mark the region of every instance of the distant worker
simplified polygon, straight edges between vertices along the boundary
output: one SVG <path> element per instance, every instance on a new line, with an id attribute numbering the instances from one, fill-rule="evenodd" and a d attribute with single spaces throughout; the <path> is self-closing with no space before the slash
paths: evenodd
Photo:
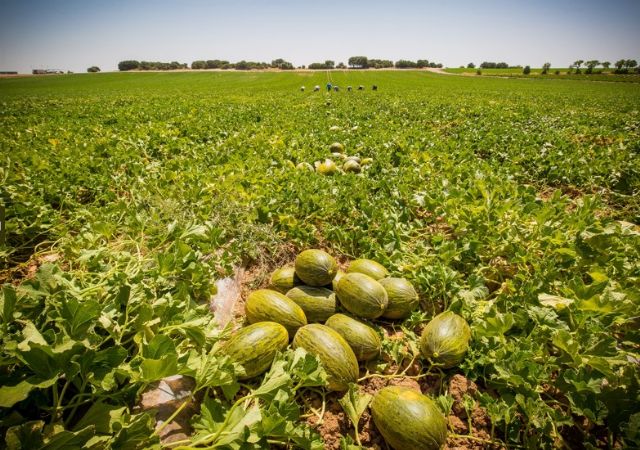
<path id="1" fill-rule="evenodd" d="M 332 88 L 332 85 L 329 81 L 326 86 L 327 90 L 328 91 L 330 92 Z"/>
<path id="2" fill-rule="evenodd" d="M 364 91 L 364 86 L 363 85 L 359 85 L 358 90 L 362 91 L 363 89 Z"/>
<path id="3" fill-rule="evenodd" d="M 317 85 L 315 86 L 314 87 L 314 92 L 316 92 L 320 91 L 320 87 L 321 86 Z"/>
<path id="4" fill-rule="evenodd" d="M 373 91 L 377 91 L 378 88 L 377 85 L 373 85 L 372 88 Z"/>
<path id="5" fill-rule="evenodd" d="M 347 89 L 349 92 L 352 91 L 352 86 L 348 86 Z"/>
<path id="6" fill-rule="evenodd" d="M 300 91 L 303 92 L 305 91 L 305 86 L 301 86 Z"/>
<path id="7" fill-rule="evenodd" d="M 338 92 L 339 90 L 339 86 L 334 86 L 333 88 L 335 92 Z"/>

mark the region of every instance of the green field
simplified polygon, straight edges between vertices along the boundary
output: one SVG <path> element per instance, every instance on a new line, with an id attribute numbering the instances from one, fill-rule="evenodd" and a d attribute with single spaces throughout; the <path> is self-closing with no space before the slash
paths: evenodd
<path id="1" fill-rule="evenodd" d="M 570 80 L 598 81 L 621 82 L 627 82 L 640 83 L 640 75 L 636 74 L 616 74 L 611 71 L 603 71 L 600 69 L 596 69 L 597 73 L 589 74 L 583 72 L 587 69 L 582 69 L 582 74 L 568 73 L 569 69 L 565 68 L 551 68 L 547 74 L 543 75 L 541 68 L 531 68 L 531 73 L 524 76 L 522 68 L 508 68 L 506 69 L 480 69 L 483 76 L 518 77 L 535 79 L 540 78 Z M 455 74 L 476 75 L 478 68 L 471 69 L 469 68 L 446 68 L 446 72 Z M 561 71 L 556 76 L 555 71 Z"/>
<path id="2" fill-rule="evenodd" d="M 380 358 L 360 370 L 370 380 L 419 382 L 449 418 L 449 444 L 472 448 L 632 448 L 640 446 L 640 155 L 640 85 L 549 79 L 538 80 L 446 76 L 418 71 L 344 72 L 329 74 L 341 92 L 312 92 L 312 86 L 326 84 L 328 73 L 115 73 L 0 79 L 0 193 L 6 224 L 0 242 L 1 317 L 0 432 L 8 448 L 151 448 L 159 446 L 153 414 L 133 409 L 147 385 L 172 374 L 193 376 L 202 402 L 193 415 L 194 435 L 182 443 L 189 448 L 321 448 L 325 433 L 308 419 L 335 404 L 336 395 L 322 389 L 313 358 L 297 363 L 291 350 L 277 358 L 289 370 L 238 383 L 234 366 L 217 349 L 228 333 L 217 330 L 208 306 L 216 282 L 243 265 L 251 275 L 244 290 L 267 286 L 270 273 L 306 248 L 323 248 L 342 261 L 370 257 L 413 283 L 421 298 L 420 308 L 407 320 L 372 324 L 385 337 Z M 421 357 L 415 345 L 421 329 L 434 315 L 448 308 L 465 318 L 473 330 L 470 348 L 461 364 L 446 370 Z M 338 173 L 331 177 L 293 167 L 330 158 L 329 145 L 343 142 L 347 154 L 374 159 L 360 174 Z M 461 374 L 479 387 L 461 400 L 452 395 L 450 380 Z M 342 446 L 353 445 L 353 427 L 344 421 Z M 380 445 L 375 430 L 363 437 L 363 446 Z M 367 90 L 347 92 L 345 87 L 363 84 Z"/>

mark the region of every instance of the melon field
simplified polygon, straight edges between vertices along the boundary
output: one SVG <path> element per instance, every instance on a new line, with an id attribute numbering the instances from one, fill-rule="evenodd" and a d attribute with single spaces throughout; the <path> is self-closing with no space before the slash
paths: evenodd
<path id="1" fill-rule="evenodd" d="M 381 420 L 401 414 L 402 405 L 377 394 L 390 385 L 411 388 L 407 401 L 421 391 L 439 425 L 438 444 L 450 449 L 640 448 L 640 84 L 550 79 L 507 79 L 433 74 L 419 71 L 279 73 L 111 73 L 0 79 L 0 447 L 11 449 L 243 449 L 288 448 L 315 449 L 401 448 L 385 435 Z M 245 358 L 269 358 L 255 377 L 228 350 L 244 324 L 244 303 L 252 292 L 269 287 L 272 271 L 295 263 L 297 254 L 308 249 L 324 249 L 344 271 L 352 260 L 364 258 L 379 262 L 392 277 L 405 278 L 416 290 L 420 302 L 406 318 L 358 318 L 376 332 L 380 347 L 372 358 L 347 368 L 354 381 L 333 389 L 332 368 L 309 348 L 321 343 L 311 332 L 295 341 L 274 324 L 271 337 L 239 347 Z M 442 363 L 421 346 L 421 337 L 434 317 L 447 310 L 467 322 L 471 335 L 458 360 Z M 239 283 L 240 297 L 227 327 L 210 306 L 227 276 Z M 142 399 L 164 379 L 177 375 L 186 388 L 166 405 L 148 408 Z M 361 172 L 342 171 L 345 156 L 358 156 Z M 332 176 L 314 169 L 329 158 L 337 165 Z M 337 312 L 350 312 L 338 286 Z M 416 425 L 406 421 L 403 437 L 417 436 Z M 326 92 L 328 77 L 340 91 Z"/>

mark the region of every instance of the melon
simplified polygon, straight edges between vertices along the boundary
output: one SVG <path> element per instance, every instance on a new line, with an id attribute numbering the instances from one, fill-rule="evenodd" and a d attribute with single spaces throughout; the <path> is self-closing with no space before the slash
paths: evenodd
<path id="1" fill-rule="evenodd" d="M 319 359 L 327 374 L 327 389 L 334 391 L 344 391 L 348 389 L 349 383 L 356 383 L 359 375 L 358 363 L 355 355 L 348 343 L 334 330 L 324 325 L 318 324 L 309 324 L 299 329 L 294 338 L 292 344 L 293 348 L 302 348 Z"/>
<path id="2" fill-rule="evenodd" d="M 419 302 L 419 298 L 417 293 L 412 284 L 407 280 L 403 278 L 395 278 L 392 277 L 379 280 L 379 282 L 384 288 L 388 296 L 388 305 L 382 316 L 389 319 L 402 319 L 408 317 L 413 310 L 415 309 Z"/>
<path id="3" fill-rule="evenodd" d="M 295 273 L 306 285 L 320 287 L 330 284 L 334 278 L 338 270 L 337 264 L 334 258 L 323 250 L 312 249 L 301 252 L 296 258 L 295 263 Z"/>
<path id="4" fill-rule="evenodd" d="M 389 273 L 386 268 L 377 262 L 369 259 L 356 259 L 350 263 L 347 269 L 347 273 L 361 273 L 367 275 L 376 280 L 388 277 Z"/>
<path id="5" fill-rule="evenodd" d="M 440 364 L 445 368 L 450 368 L 460 363 L 463 359 L 468 349 L 471 336 L 471 330 L 464 318 L 450 311 L 446 311 L 434 317 L 426 326 L 423 331 L 419 342 L 421 353 L 424 357 L 435 363 Z"/>
<path id="6" fill-rule="evenodd" d="M 337 296 L 339 301 L 345 309 L 356 316 L 369 319 L 374 319 L 381 316 L 384 312 L 388 303 L 387 293 L 381 284 L 367 275 L 360 273 L 347 273 L 339 281 L 337 287 Z"/>
<path id="7" fill-rule="evenodd" d="M 287 330 L 280 324 L 273 322 L 259 322 L 240 329 L 221 347 L 221 352 L 229 356 L 233 362 L 240 364 L 243 368 L 245 373 L 240 378 L 241 380 L 245 379 L 249 379 L 259 375 L 266 371 L 271 365 L 277 352 L 282 351 L 286 348 L 289 340 Z"/>
<path id="8" fill-rule="evenodd" d="M 358 361 L 366 361 L 374 358 L 379 355 L 381 348 L 381 341 L 377 332 L 369 326 L 344 314 L 336 314 L 328 318 L 325 325 L 333 329 L 341 335 L 348 343 L 354 352 Z"/>
<path id="9" fill-rule="evenodd" d="M 302 308 L 309 323 L 318 322 L 324 322 L 336 312 L 336 296 L 334 292 L 324 287 L 313 287 L 304 285 L 295 287 L 289 290 L 286 295 Z"/>
<path id="10" fill-rule="evenodd" d="M 283 267 L 275 270 L 272 274 L 270 278 L 270 287 L 277 291 L 281 293 L 285 293 L 289 290 L 298 285 L 302 284 L 302 281 L 296 276 L 294 267 Z"/>
<path id="11" fill-rule="evenodd" d="M 254 323 L 266 321 L 275 322 L 284 326 L 292 338 L 298 328 L 307 324 L 306 317 L 303 310 L 294 302 L 289 298 L 282 294 L 276 291 L 267 289 L 261 289 L 251 293 L 248 297 L 245 304 L 246 316 L 249 323 Z"/>
<path id="12" fill-rule="evenodd" d="M 343 168 L 343 170 L 348 173 L 360 173 L 362 169 L 359 163 L 353 160 L 348 160 L 344 163 Z"/>
<path id="13" fill-rule="evenodd" d="M 396 450 L 438 450 L 444 445 L 447 437 L 447 421 L 433 400 L 417 391 L 408 387 L 398 386 L 388 386 L 379 391 L 374 397 L 371 403 L 371 410 L 373 421 L 387 443 Z"/>

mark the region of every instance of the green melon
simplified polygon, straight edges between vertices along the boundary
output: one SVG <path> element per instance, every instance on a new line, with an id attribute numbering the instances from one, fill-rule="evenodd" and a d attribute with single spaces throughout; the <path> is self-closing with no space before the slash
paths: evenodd
<path id="1" fill-rule="evenodd" d="M 229 356 L 231 360 L 241 365 L 245 371 L 245 375 L 239 379 L 247 379 L 252 378 L 263 373 L 270 367 L 277 352 L 282 351 L 287 347 L 288 341 L 288 334 L 286 328 L 279 324 L 274 322 L 259 322 L 241 329 L 232 336 L 221 348 L 221 352 Z"/>
<path id="2" fill-rule="evenodd" d="M 347 269 L 347 273 L 361 273 L 369 276 L 375 280 L 379 280 L 388 277 L 389 273 L 386 268 L 377 262 L 372 260 L 366 259 L 356 259 L 350 263 Z"/>
<path id="3" fill-rule="evenodd" d="M 336 298 L 335 293 L 328 289 L 323 287 L 298 286 L 289 290 L 286 295 L 302 308 L 309 323 L 316 322 L 323 322 L 336 312 Z"/>
<path id="4" fill-rule="evenodd" d="M 344 145 L 340 143 L 336 142 L 335 142 L 331 144 L 329 150 L 332 152 L 343 153 L 344 151 Z"/>
<path id="5" fill-rule="evenodd" d="M 304 283 L 310 286 L 321 287 L 330 284 L 334 278 L 338 270 L 337 264 L 334 258 L 324 251 L 315 249 L 310 249 L 302 252 L 296 257 L 295 264 L 295 272 Z"/>
<path id="6" fill-rule="evenodd" d="M 381 284 L 372 278 L 362 273 L 347 273 L 340 280 L 337 287 L 337 296 L 341 304 L 346 310 L 359 317 L 373 319 L 381 316 L 386 308 L 388 301 L 387 293 Z"/>
<path id="7" fill-rule="evenodd" d="M 396 386 L 390 386 L 382 389 L 374 397 L 371 403 L 371 412 L 375 424 L 387 443 L 396 450 L 436 450 L 441 448 L 445 443 L 447 436 L 447 421 L 432 399 L 408 387 Z"/>
<path id="8" fill-rule="evenodd" d="M 318 324 L 311 324 L 300 328 L 296 334 L 292 344 L 294 348 L 303 348 L 309 353 L 316 356 L 321 362 L 327 374 L 327 389 L 335 391 L 343 391 L 348 389 L 348 384 L 357 382 L 359 371 L 357 359 L 348 343 L 334 330 L 324 325 Z"/>
<path id="9" fill-rule="evenodd" d="M 298 328 L 307 324 L 306 317 L 303 310 L 294 302 L 289 298 L 279 292 L 267 289 L 261 289 L 251 293 L 248 297 L 245 304 L 246 316 L 250 323 L 269 321 L 275 322 L 285 326 L 291 338 L 295 334 Z"/>
<path id="10" fill-rule="evenodd" d="M 378 281 L 384 288 L 388 296 L 388 305 L 382 317 L 393 319 L 400 319 L 408 317 L 418 304 L 419 300 L 418 295 L 413 286 L 409 281 L 403 278 L 385 278 Z"/>
<path id="11" fill-rule="evenodd" d="M 299 170 L 314 171 L 314 167 L 310 164 L 307 162 L 301 162 L 296 165 L 296 169 Z"/>
<path id="12" fill-rule="evenodd" d="M 283 267 L 275 270 L 272 274 L 270 278 L 270 287 L 277 291 L 281 293 L 285 293 L 289 290 L 298 285 L 302 284 L 302 281 L 296 276 L 294 267 Z"/>
<path id="13" fill-rule="evenodd" d="M 341 335 L 348 343 L 354 352 L 358 361 L 366 361 L 374 358 L 380 353 L 381 345 L 381 341 L 377 332 L 369 326 L 363 323 L 343 314 L 335 314 L 326 321 L 325 325 L 333 329 Z"/>
<path id="14" fill-rule="evenodd" d="M 324 159 L 326 160 L 322 162 L 316 167 L 317 172 L 323 175 L 327 175 L 330 176 L 335 174 L 338 170 L 338 168 L 334 161 L 330 159 Z"/>
<path id="15" fill-rule="evenodd" d="M 436 316 L 427 324 L 422 333 L 419 343 L 422 355 L 428 359 L 435 363 L 442 364 L 444 368 L 450 368 L 460 363 L 468 349 L 471 336 L 471 330 L 464 318 L 450 311 L 446 311 Z"/>
<path id="16" fill-rule="evenodd" d="M 342 169 L 346 172 L 351 173 L 360 173 L 361 171 L 361 167 L 359 163 L 353 160 L 348 159 L 344 164 Z"/>

